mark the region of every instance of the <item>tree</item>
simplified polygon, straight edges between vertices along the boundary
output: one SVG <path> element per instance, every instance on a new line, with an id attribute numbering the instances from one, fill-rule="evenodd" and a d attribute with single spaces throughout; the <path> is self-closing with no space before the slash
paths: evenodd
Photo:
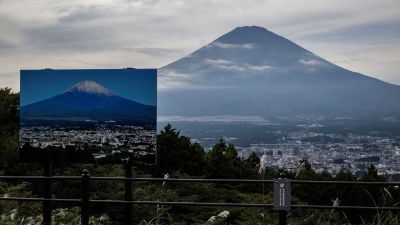
<path id="1" fill-rule="evenodd" d="M 299 163 L 299 167 L 297 169 L 295 177 L 297 179 L 313 179 L 315 175 L 315 171 L 313 169 L 312 171 L 311 164 L 305 159 L 301 159 Z"/>
<path id="2" fill-rule="evenodd" d="M 381 182 L 385 181 L 385 178 L 382 176 L 378 175 L 378 172 L 376 168 L 372 163 L 368 168 L 366 173 L 362 176 L 361 180 L 364 181 L 381 181 Z"/>
<path id="3" fill-rule="evenodd" d="M 255 167 L 259 166 L 260 162 L 260 158 L 255 152 L 251 152 L 251 153 L 247 159 L 246 158 L 246 163 L 252 168 L 257 168 Z"/>
<path id="4" fill-rule="evenodd" d="M 213 147 L 207 154 L 207 169 L 206 173 L 207 177 L 212 178 L 233 178 L 237 179 L 253 177 L 256 176 L 256 169 L 249 166 L 246 160 L 239 157 L 237 151 L 233 145 L 227 145 L 222 138 Z"/>
<path id="5" fill-rule="evenodd" d="M 15 166 L 18 159 L 18 144 L 19 110 L 19 96 L 17 93 L 13 93 L 10 88 L 0 88 L 0 157 L 0 169 L 10 169 Z"/>
<path id="6" fill-rule="evenodd" d="M 224 155 L 227 147 L 225 141 L 221 138 L 218 143 L 216 143 L 213 147 L 207 154 L 207 172 L 206 170 L 207 177 L 212 178 L 228 178 L 229 176 L 229 172 L 228 163 Z"/>
<path id="7" fill-rule="evenodd" d="M 175 129 L 169 124 L 160 132 L 157 138 L 157 164 L 159 176 L 165 173 L 180 172 L 185 173 L 189 175 L 202 175 L 204 171 L 205 164 L 205 154 L 204 150 L 200 145 L 196 143 L 192 143 L 190 138 L 185 136 L 180 135 L 180 132 Z"/>

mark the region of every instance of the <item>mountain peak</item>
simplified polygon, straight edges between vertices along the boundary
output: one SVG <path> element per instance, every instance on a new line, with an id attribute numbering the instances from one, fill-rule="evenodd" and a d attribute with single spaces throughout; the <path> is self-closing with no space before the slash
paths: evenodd
<path id="1" fill-rule="evenodd" d="M 66 90 L 61 94 L 77 92 L 82 93 L 95 94 L 102 95 L 111 96 L 115 95 L 112 91 L 97 83 L 93 81 L 89 80 L 82 80 Z"/>
<path id="2" fill-rule="evenodd" d="M 247 31 L 251 31 L 266 32 L 270 32 L 270 31 L 263 27 L 259 26 L 251 25 L 253 26 L 245 26 L 237 27 L 232 31 L 242 31 L 240 30 Z"/>
<path id="3" fill-rule="evenodd" d="M 257 26 L 241 26 L 243 27 L 238 27 L 217 39 L 217 41 L 225 43 L 237 44 L 246 42 L 259 43 L 264 43 L 284 39 L 284 38 L 270 31 L 265 28 Z"/>
<path id="4" fill-rule="evenodd" d="M 299 71 L 299 69 L 308 73 L 317 66 L 323 64 L 324 60 L 298 45 L 289 40 L 270 31 L 265 28 L 257 26 L 245 26 L 238 27 L 223 35 L 212 42 L 183 58 L 164 67 L 162 69 L 174 70 L 179 73 L 183 72 L 193 74 L 198 72 L 208 70 L 219 70 L 212 73 L 217 73 L 234 74 L 232 73 L 243 74 L 245 70 L 248 73 L 267 74 L 277 74 L 291 69 Z M 186 64 L 193 64 L 193 71 L 188 72 L 188 68 Z"/>

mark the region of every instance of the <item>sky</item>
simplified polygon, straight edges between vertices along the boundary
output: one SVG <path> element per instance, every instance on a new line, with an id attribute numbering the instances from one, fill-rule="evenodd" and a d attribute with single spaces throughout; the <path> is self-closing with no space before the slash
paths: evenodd
<path id="1" fill-rule="evenodd" d="M 19 91 L 19 69 L 32 69 L 123 68 L 127 67 L 146 68 L 159 68 L 185 56 L 238 26 L 256 25 L 264 27 L 296 43 L 327 60 L 345 68 L 389 82 L 400 85 L 400 2 L 396 0 L 295 0 L 137 0 L 71 0 L 67 1 L 57 0 L 0 0 L 0 87 L 10 87 L 15 91 Z"/>
<path id="2" fill-rule="evenodd" d="M 157 106 L 157 93 L 156 70 L 152 69 L 133 70 L 129 69 L 107 69 L 105 70 L 91 69 L 89 70 L 26 70 L 21 72 L 21 106 L 22 106 L 52 97 L 61 93 L 82 80 L 90 80 L 99 84 L 112 91 L 114 94 L 148 105 Z"/>

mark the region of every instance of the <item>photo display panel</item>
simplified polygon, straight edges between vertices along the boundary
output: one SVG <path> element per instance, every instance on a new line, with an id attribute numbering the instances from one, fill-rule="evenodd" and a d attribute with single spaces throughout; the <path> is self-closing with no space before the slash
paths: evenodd
<path id="1" fill-rule="evenodd" d="M 44 70 L 21 70 L 20 75 L 20 158 L 22 162 L 50 162 L 63 164 L 74 163 L 121 163 L 130 158 L 136 162 L 143 165 L 155 163 L 156 147 L 157 99 L 157 69 L 94 69 L 72 70 L 58 70 L 46 69 Z"/>

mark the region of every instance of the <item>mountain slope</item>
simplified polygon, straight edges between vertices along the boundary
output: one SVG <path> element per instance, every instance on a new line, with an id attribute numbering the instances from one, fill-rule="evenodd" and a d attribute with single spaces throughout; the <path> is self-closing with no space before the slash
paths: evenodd
<path id="1" fill-rule="evenodd" d="M 108 89 L 93 81 L 87 81 L 85 80 L 78 83 L 56 96 L 34 103 L 21 107 L 21 118 L 24 120 L 35 119 L 58 120 L 121 120 L 144 121 L 150 121 L 155 119 L 156 111 L 156 107 L 146 105 L 118 96 Z"/>
<path id="2" fill-rule="evenodd" d="M 191 116 L 224 115 L 247 115 L 262 116 L 267 119 L 296 116 L 319 116 L 336 117 L 340 116 L 353 117 L 373 117 L 396 116 L 400 115 L 400 87 L 336 66 L 290 41 L 263 28 L 254 26 L 250 27 L 240 27 L 235 29 L 189 55 L 164 67 L 159 70 L 159 86 L 158 103 L 159 115 Z"/>

